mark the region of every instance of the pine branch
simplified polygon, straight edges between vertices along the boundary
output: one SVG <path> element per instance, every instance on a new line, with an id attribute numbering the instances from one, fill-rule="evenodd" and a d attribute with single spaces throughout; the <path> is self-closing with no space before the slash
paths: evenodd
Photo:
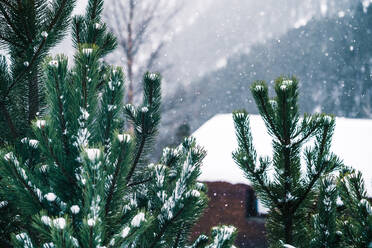
<path id="1" fill-rule="evenodd" d="M 24 43 L 27 43 L 27 41 L 16 27 L 15 27 L 6 11 L 2 5 L 0 5 L 0 11 L 4 17 L 7 23 L 18 37 L 19 39 L 23 40 Z"/>
<path id="2" fill-rule="evenodd" d="M 353 186 L 355 190 L 354 191 L 356 194 L 358 202 L 359 201 L 365 198 L 363 197 L 361 192 L 360 191 L 360 186 L 356 180 L 352 180 L 350 181 Z"/>
<path id="3" fill-rule="evenodd" d="M 60 18 L 61 14 L 62 16 L 63 11 L 66 6 L 68 0 L 63 0 L 61 5 L 57 12 L 57 16 L 56 14 L 55 16 L 52 20 L 47 29 L 48 34 L 54 27 Z"/>
<path id="4" fill-rule="evenodd" d="M 250 173 L 258 182 L 261 187 L 266 193 L 270 198 L 271 200 L 277 204 L 278 202 L 277 200 L 272 193 L 260 176 L 259 174 L 255 172 L 249 164 L 246 164 L 245 167 Z M 237 121 L 235 121 L 236 124 L 239 129 L 239 130 L 238 134 L 242 136 L 242 137 L 243 138 L 239 139 L 242 143 L 246 154 L 249 156 L 251 156 L 251 151 L 247 142 L 249 139 L 247 136 L 247 135 L 244 128 L 244 124 Z M 252 162 L 255 158 L 251 158 Z M 253 161 L 256 162 L 258 161 Z"/>
<path id="5" fill-rule="evenodd" d="M 137 164 L 138 164 L 144 149 L 146 141 L 146 137 L 147 135 L 144 131 L 145 122 L 144 117 L 145 113 L 142 113 L 141 120 L 142 132 L 140 145 L 138 149 L 134 160 L 132 164 L 129 172 L 126 178 L 126 180 L 127 184 L 128 184 L 135 171 L 136 166 L 137 168 Z"/>
<path id="6" fill-rule="evenodd" d="M 260 101 L 260 106 L 262 106 L 264 116 L 265 116 L 268 121 L 268 123 L 273 131 L 273 132 L 278 139 L 282 144 L 285 144 L 285 142 L 282 138 L 277 131 L 277 130 L 270 115 L 269 115 L 268 111 L 266 107 L 266 104 L 264 100 L 260 94 L 258 98 Z"/>
<path id="7" fill-rule="evenodd" d="M 297 146 L 301 144 L 306 140 L 317 130 L 319 126 L 318 125 L 314 125 L 312 129 L 304 136 L 299 140 L 293 144 L 293 146 Z"/>
<path id="8" fill-rule="evenodd" d="M 62 140 L 63 144 L 65 153 L 68 158 L 70 154 L 70 150 L 68 144 L 67 138 L 65 134 L 63 133 L 66 129 L 66 121 L 64 115 L 63 104 L 60 96 L 62 95 L 60 91 L 60 86 L 58 82 L 58 75 L 57 75 L 55 70 L 53 70 L 54 79 L 56 83 L 55 85 L 56 89 L 57 97 L 59 111 L 60 125 L 61 123 Z"/>
<path id="9" fill-rule="evenodd" d="M 152 178 L 147 178 L 149 179 L 141 180 L 143 181 L 134 182 L 127 184 L 127 187 L 137 186 L 148 182 L 152 180 Z"/>
<path id="10" fill-rule="evenodd" d="M 35 53 L 31 59 L 28 66 L 15 78 L 10 86 L 7 90 L 4 96 L 7 97 L 12 89 L 15 85 L 17 83 L 23 79 L 24 75 L 26 75 L 31 69 L 36 61 L 39 57 L 42 52 L 43 48 L 45 47 L 47 38 L 44 38 L 41 43 L 38 47 Z M 63 0 L 61 5 L 57 12 L 57 15 L 53 18 L 46 31 L 48 33 L 53 29 L 60 17 L 65 7 L 68 0 Z M 0 4 L 0 11 L 2 11 L 2 7 Z"/>
<path id="11" fill-rule="evenodd" d="M 146 140 L 146 137 L 143 135 L 142 134 L 141 141 L 141 142 L 137 152 L 134 160 L 132 164 L 129 172 L 126 178 L 126 180 L 127 184 L 128 184 L 130 180 L 134 173 L 136 167 L 140 159 L 142 152 L 143 152 Z"/>
<path id="12" fill-rule="evenodd" d="M 184 207 L 178 211 L 174 217 L 167 221 L 167 223 L 163 225 L 162 229 L 157 234 L 154 240 L 150 246 L 150 248 L 154 248 L 157 243 L 159 242 L 161 238 L 164 234 L 170 224 L 177 219 L 182 212 L 183 212 L 184 208 Z"/>
<path id="13" fill-rule="evenodd" d="M 68 181 L 69 179 L 69 181 L 71 185 L 72 186 L 76 184 L 76 182 L 75 178 L 71 177 L 69 174 L 61 164 L 58 159 L 54 152 L 52 147 L 50 145 L 47 137 L 44 130 L 42 132 L 42 136 L 51 156 L 56 164 L 61 170 L 62 172 L 65 176 Z"/>
<path id="14" fill-rule="evenodd" d="M 9 38 L 7 38 L 3 35 L 0 34 L 0 40 L 2 40 L 9 44 L 10 44 L 15 47 L 17 47 L 23 50 L 25 49 L 25 47 L 17 43 L 13 40 Z"/>
<path id="15" fill-rule="evenodd" d="M 105 216 L 107 216 L 109 211 L 110 205 L 111 207 L 111 202 L 113 198 L 114 191 L 116 187 L 120 172 L 121 166 L 121 165 L 123 158 L 122 154 L 120 154 L 119 157 L 119 159 L 116 165 L 114 174 L 110 188 L 108 192 L 108 194 L 105 206 Z"/>
<path id="16" fill-rule="evenodd" d="M 44 208 L 38 197 L 35 193 L 31 188 L 29 184 L 23 179 L 21 175 L 20 176 L 15 166 L 13 161 L 12 164 L 12 169 L 13 173 L 16 177 L 17 180 L 23 185 L 24 189 L 26 189 L 32 197 L 37 204 L 39 205 L 40 209 Z"/>
<path id="17" fill-rule="evenodd" d="M 73 21 L 75 29 L 74 30 L 74 38 L 76 39 L 76 43 L 79 44 L 81 44 L 80 31 L 81 33 L 81 26 L 80 28 L 81 22 L 76 18 L 74 18 Z"/>
<path id="18" fill-rule="evenodd" d="M 284 138 L 284 145 L 282 142 L 282 146 L 284 146 L 284 179 L 285 177 L 284 186 L 284 190 L 285 194 L 286 194 L 291 191 L 291 181 L 290 181 L 286 179 L 290 178 L 291 168 L 290 154 L 291 152 L 290 148 L 286 148 L 288 147 L 286 146 L 290 144 L 290 135 L 287 124 L 288 124 L 288 118 L 290 114 L 290 113 L 287 112 L 287 98 L 285 97 L 281 97 L 282 102 L 282 106 L 283 110 L 279 112 L 283 115 L 281 116 Z M 285 240 L 289 243 L 292 243 L 292 215 L 288 215 L 288 218 L 286 218 L 285 229 L 284 231 L 286 236 Z M 290 212 L 290 203 L 285 201 L 284 205 L 284 209 L 282 210 Z"/>
<path id="19" fill-rule="evenodd" d="M 93 20 L 95 20 L 96 16 L 97 12 L 96 14 L 98 6 L 98 1 L 100 0 L 94 0 L 93 3 L 93 7 L 91 13 L 90 19 Z"/>
<path id="20" fill-rule="evenodd" d="M 312 179 L 303 193 L 301 193 L 301 195 L 296 202 L 293 209 L 296 210 L 307 197 L 314 185 L 323 173 L 323 171 L 325 168 L 325 166 L 323 166 L 318 172 L 316 175 L 314 175 Z M 319 155 L 317 163 L 318 165 L 319 166 L 322 161 L 320 160 L 323 158 L 329 129 L 329 127 L 330 126 L 326 125 L 323 131 L 323 135 L 319 152 L 318 157 Z"/>
<path id="21" fill-rule="evenodd" d="M 248 165 L 246 167 L 250 172 L 252 176 L 256 179 L 260 186 L 266 193 L 275 204 L 279 204 L 277 198 L 276 199 L 270 190 L 260 176 L 260 175 L 253 170 L 252 171 Z"/>
<path id="22" fill-rule="evenodd" d="M 25 15 L 21 15 L 21 19 L 23 19 L 22 21 L 23 27 L 24 25 L 23 29 L 25 33 L 25 35 L 28 41 L 28 43 L 32 43 L 32 38 L 30 32 L 30 27 L 28 26 L 29 22 L 28 24 L 29 21 L 27 20 Z M 23 12 L 22 9 L 23 11 L 22 6 L 22 4 L 19 0 L 18 3 L 18 9 L 19 7 L 18 11 L 21 13 Z"/>
<path id="23" fill-rule="evenodd" d="M 16 129 L 15 125 L 6 107 L 6 106 L 3 101 L 0 100 L 0 109 L 7 122 L 9 128 L 12 135 L 15 141 L 18 137 L 18 133 Z"/>
<path id="24" fill-rule="evenodd" d="M 182 228 L 183 230 L 184 226 L 181 226 L 180 229 L 177 234 L 175 242 L 173 246 L 173 248 L 178 248 L 181 238 Z"/>
<path id="25" fill-rule="evenodd" d="M 14 6 L 9 3 L 8 1 L 4 0 L 0 0 L 0 2 L 2 2 L 3 3 L 14 11 L 16 10 Z"/>

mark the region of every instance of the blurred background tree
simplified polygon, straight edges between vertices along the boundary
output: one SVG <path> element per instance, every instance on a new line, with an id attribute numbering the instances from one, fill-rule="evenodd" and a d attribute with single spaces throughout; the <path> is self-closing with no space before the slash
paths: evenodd
<path id="1" fill-rule="evenodd" d="M 172 22 L 174 18 L 181 9 L 182 5 L 178 1 L 160 0 L 156 1 L 148 0 L 110 0 L 106 2 L 106 8 L 104 12 L 104 17 L 105 21 L 118 38 L 118 44 L 124 65 L 129 83 L 127 93 L 127 97 L 128 103 L 134 103 L 136 94 L 141 91 L 139 81 L 142 74 L 147 70 L 163 72 L 170 64 L 163 65 L 159 63 L 159 56 L 165 56 L 162 50 L 167 42 L 171 38 L 169 33 L 172 27 Z"/>

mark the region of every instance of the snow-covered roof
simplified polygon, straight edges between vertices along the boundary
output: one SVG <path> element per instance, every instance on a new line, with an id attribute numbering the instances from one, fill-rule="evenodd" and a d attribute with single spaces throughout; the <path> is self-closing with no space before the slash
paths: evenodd
<path id="1" fill-rule="evenodd" d="M 202 181 L 222 181 L 229 182 L 234 184 L 239 183 L 249 184 L 249 182 L 235 163 L 232 158 L 232 153 L 237 147 L 237 143 L 233 121 L 231 114 L 221 114 L 213 117 L 192 134 L 199 145 L 203 146 L 207 153 L 199 180 Z M 351 166 L 363 173 L 367 191 L 370 196 L 372 196 L 372 120 L 362 119 L 358 119 L 336 118 L 336 126 L 331 150 L 341 158 L 347 166 Z M 259 156 L 272 156 L 272 151 L 271 138 L 268 133 L 261 117 L 257 115 L 250 115 L 250 121 L 254 145 Z"/>

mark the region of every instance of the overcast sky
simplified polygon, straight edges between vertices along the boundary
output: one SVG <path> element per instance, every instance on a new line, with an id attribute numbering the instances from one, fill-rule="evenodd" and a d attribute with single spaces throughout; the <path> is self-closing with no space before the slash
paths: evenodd
<path id="1" fill-rule="evenodd" d="M 180 12 L 178 16 L 175 21 L 175 22 L 178 27 L 180 31 L 186 27 L 193 24 L 203 11 L 205 11 L 212 2 L 212 0 L 201 0 L 203 1 L 195 0 L 186 1 L 185 7 L 181 13 Z M 52 53 L 54 54 L 62 52 L 66 54 L 71 58 L 74 52 L 72 48 L 71 38 L 69 34 L 57 47 L 53 49 Z M 74 15 L 78 14 L 82 14 L 85 12 L 85 8 L 87 4 L 88 0 L 77 0 L 76 6 L 73 13 Z M 179 1 L 184 1 L 182 0 L 176 0 Z"/>

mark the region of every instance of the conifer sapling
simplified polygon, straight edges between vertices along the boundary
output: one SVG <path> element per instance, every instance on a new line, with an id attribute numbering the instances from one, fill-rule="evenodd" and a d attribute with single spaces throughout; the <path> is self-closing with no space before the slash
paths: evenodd
<path id="1" fill-rule="evenodd" d="M 339 225 L 342 232 L 342 245 L 345 247 L 353 247 L 357 248 L 366 247 L 372 247 L 372 208 L 366 191 L 364 185 L 364 181 L 361 173 L 354 170 L 350 170 L 340 175 L 338 185 L 338 189 L 343 209 L 339 215 L 340 220 Z"/>
<path id="2" fill-rule="evenodd" d="M 160 119 L 161 85 L 161 76 L 156 73 L 146 73 L 143 79 L 144 99 L 140 106 L 123 105 L 124 76 L 121 68 L 108 66 L 102 63 L 101 58 L 116 47 L 116 40 L 106 29 L 100 18 L 104 1 L 89 0 L 86 15 L 75 17 L 73 21 L 73 37 L 76 50 L 73 67 L 69 70 L 67 58 L 60 55 L 45 62 L 43 79 L 46 86 L 46 97 L 48 105 L 48 114 L 33 123 L 33 138 L 24 137 L 22 154 L 11 148 L 0 151 L 0 190 L 6 201 L 13 204 L 24 224 L 19 232 L 12 236 L 13 247 L 135 247 L 142 248 L 169 247 L 216 247 L 227 248 L 232 246 L 236 232 L 235 227 L 221 226 L 213 229 L 211 238 L 202 235 L 190 246 L 188 240 L 190 230 L 208 203 L 204 185 L 197 181 L 205 151 L 197 146 L 194 138 L 187 138 L 175 149 L 165 148 L 160 163 L 148 165 L 147 158 L 156 134 Z M 133 133 L 124 131 L 122 112 L 134 128 Z M 37 154 L 36 160 L 32 154 Z"/>
<path id="3" fill-rule="evenodd" d="M 306 214 L 314 199 L 314 191 L 319 183 L 321 177 L 335 170 L 341 164 L 338 158 L 330 152 L 331 140 L 336 120 L 331 116 L 322 114 L 305 115 L 300 119 L 298 107 L 298 82 L 296 78 L 289 78 L 279 77 L 275 82 L 274 86 L 276 97 L 271 99 L 268 95 L 268 87 L 264 81 L 257 81 L 252 85 L 251 90 L 261 116 L 265 123 L 268 133 L 272 136 L 273 152 L 273 158 L 258 157 L 253 144 L 248 115 L 245 111 L 236 111 L 233 115 L 238 143 L 238 149 L 233 153 L 233 157 L 237 164 L 244 172 L 246 176 L 252 183 L 262 203 L 270 209 L 267 219 L 268 240 L 271 247 L 281 247 L 285 244 L 297 247 L 308 247 L 309 238 L 307 232 Z M 306 174 L 301 171 L 301 150 L 304 144 L 313 137 L 314 145 L 305 148 L 303 154 L 306 166 Z"/>

